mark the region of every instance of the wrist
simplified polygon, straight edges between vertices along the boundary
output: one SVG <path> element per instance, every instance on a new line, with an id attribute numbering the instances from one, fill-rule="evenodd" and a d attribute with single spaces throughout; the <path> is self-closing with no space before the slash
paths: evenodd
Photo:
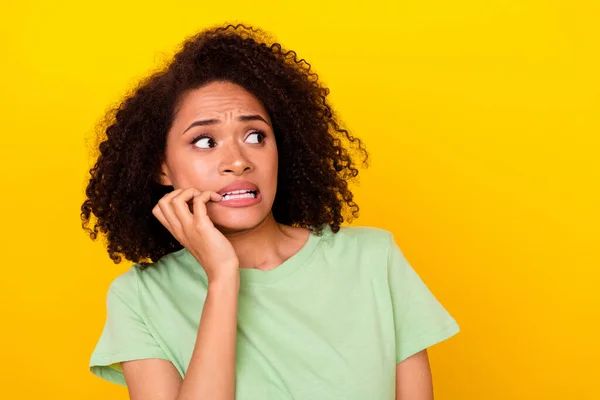
<path id="1" fill-rule="evenodd" d="M 239 269 L 236 268 L 235 271 L 225 273 L 221 273 L 219 276 L 215 277 L 209 278 L 208 287 L 217 290 L 221 290 L 230 288 L 234 287 L 239 289 L 240 282 L 240 278 Z"/>

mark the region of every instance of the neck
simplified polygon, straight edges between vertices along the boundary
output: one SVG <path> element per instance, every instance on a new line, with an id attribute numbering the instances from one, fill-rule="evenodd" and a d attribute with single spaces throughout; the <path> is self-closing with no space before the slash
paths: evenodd
<path id="1" fill-rule="evenodd" d="M 271 213 L 267 218 L 257 226 L 251 229 L 237 232 L 229 232 L 223 231 L 223 233 L 231 243 L 238 257 L 240 268 L 253 268 L 266 271 L 277 267 L 301 249 L 308 238 L 309 230 L 305 228 L 297 228 L 277 223 Z"/>

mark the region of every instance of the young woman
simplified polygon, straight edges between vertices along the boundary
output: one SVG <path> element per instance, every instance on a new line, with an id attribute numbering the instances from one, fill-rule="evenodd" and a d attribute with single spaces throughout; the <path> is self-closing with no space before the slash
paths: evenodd
<path id="1" fill-rule="evenodd" d="M 90 360 L 90 371 L 106 380 L 127 386 L 131 399 L 156 400 L 193 399 L 283 400 L 288 399 L 314 400 L 433 399 L 432 379 L 426 349 L 458 332 L 457 324 L 426 287 L 404 257 L 390 232 L 370 227 L 341 227 L 342 223 L 359 212 L 347 182 L 358 174 L 354 158 L 368 156 L 361 143 L 341 127 L 326 99 L 328 92 L 307 64 L 256 29 L 231 25 L 201 32 L 187 40 L 168 66 L 146 79 L 108 118 L 103 142 L 87 188 L 87 198 L 82 207 L 83 225 L 94 240 L 100 232 L 106 235 L 109 256 L 118 264 L 122 256 L 136 264 L 113 280 L 107 294 L 107 322 Z"/>

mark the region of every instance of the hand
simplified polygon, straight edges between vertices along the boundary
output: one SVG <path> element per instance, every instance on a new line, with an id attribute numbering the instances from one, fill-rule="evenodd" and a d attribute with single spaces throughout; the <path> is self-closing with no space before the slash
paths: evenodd
<path id="1" fill-rule="evenodd" d="M 170 232 L 198 261 L 206 273 L 210 284 L 223 278 L 228 279 L 239 277 L 239 261 L 233 247 L 229 241 L 214 225 L 207 214 L 206 202 L 211 201 L 219 202 L 223 197 L 214 191 L 202 191 L 192 188 L 187 189 L 177 189 L 163 196 L 152 210 L 153 214 Z M 188 203 L 192 203 L 192 212 Z"/>

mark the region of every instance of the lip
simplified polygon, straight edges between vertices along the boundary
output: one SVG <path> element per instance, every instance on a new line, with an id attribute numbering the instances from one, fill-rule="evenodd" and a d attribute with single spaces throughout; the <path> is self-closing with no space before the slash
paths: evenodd
<path id="1" fill-rule="evenodd" d="M 228 192 L 230 192 L 238 190 L 249 190 L 257 192 L 257 196 L 259 194 L 259 190 L 257 186 L 254 184 L 250 182 L 246 181 L 238 181 L 224 187 L 218 191 L 216 192 L 221 195 L 222 195 Z"/>

